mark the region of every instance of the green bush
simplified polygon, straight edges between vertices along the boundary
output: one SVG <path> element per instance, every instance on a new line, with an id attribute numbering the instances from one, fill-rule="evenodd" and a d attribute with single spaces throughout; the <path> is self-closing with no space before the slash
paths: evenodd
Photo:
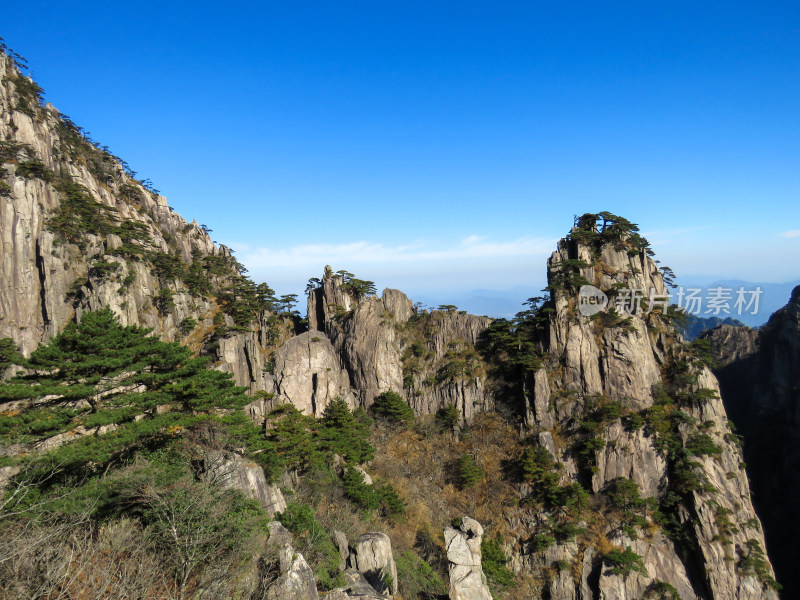
<path id="1" fill-rule="evenodd" d="M 307 504 L 289 503 L 285 511 L 276 515 L 278 519 L 294 536 L 298 551 L 302 553 L 313 569 L 318 587 L 325 591 L 344 585 L 344 578 L 339 571 L 340 555 L 338 550 L 333 543 L 330 536 L 316 519 L 313 510 Z"/>
<path id="2" fill-rule="evenodd" d="M 710 456 L 719 454 L 722 452 L 722 448 L 716 445 L 711 437 L 706 434 L 695 434 L 690 437 L 686 444 L 686 451 L 692 456 Z"/>
<path id="3" fill-rule="evenodd" d="M 423 559 L 408 551 L 404 551 L 395 557 L 398 579 L 399 591 L 402 596 L 411 600 L 423 598 L 431 598 L 447 595 L 447 589 L 443 581 L 430 565 Z"/>
<path id="4" fill-rule="evenodd" d="M 158 292 L 153 300 L 153 304 L 162 315 L 166 315 L 169 311 L 169 310 L 175 306 L 174 299 L 174 292 L 168 288 L 161 288 Z"/>
<path id="5" fill-rule="evenodd" d="M 508 559 L 503 551 L 499 540 L 484 538 L 481 543 L 481 564 L 483 571 L 487 578 L 491 590 L 494 595 L 498 595 L 510 585 L 513 581 L 514 575 L 506 566 Z"/>
<path id="6" fill-rule="evenodd" d="M 63 241 L 76 244 L 82 249 L 85 243 L 85 236 L 89 234 L 98 235 L 103 235 L 110 232 L 112 228 L 110 218 L 113 211 L 109 207 L 94 200 L 91 196 L 87 188 L 70 180 L 60 179 L 55 186 L 61 195 L 61 200 L 54 214 L 46 223 L 48 228 Z"/>
<path id="7" fill-rule="evenodd" d="M 197 321 L 191 317 L 187 317 L 182 319 L 179 325 L 180 331 L 185 335 L 191 333 L 197 325 Z"/>
<path id="8" fill-rule="evenodd" d="M 610 551 L 603 556 L 604 562 L 610 565 L 610 574 L 626 576 L 633 572 L 638 572 L 646 576 L 647 572 L 642 557 L 632 551 L 630 547 L 626 547 L 623 551 L 615 549 Z"/>
<path id="9" fill-rule="evenodd" d="M 448 405 L 439 409 L 436 414 L 435 418 L 437 423 L 444 429 L 454 430 L 461 423 L 461 413 L 455 404 L 449 404 Z"/>
<path id="10" fill-rule="evenodd" d="M 374 455 L 374 448 L 368 442 L 371 421 L 363 409 L 358 409 L 351 411 L 344 400 L 337 398 L 330 403 L 325 409 L 322 417 L 319 422 L 318 435 L 320 449 L 340 456 L 349 464 L 359 464 L 373 459 Z"/>
<path id="11" fill-rule="evenodd" d="M 390 390 L 379 395 L 375 400 L 371 407 L 372 412 L 390 421 L 405 425 L 412 423 L 414 419 L 414 411 L 402 397 L 396 392 Z"/>
<path id="12" fill-rule="evenodd" d="M 469 453 L 464 453 L 457 461 L 456 471 L 459 484 L 462 488 L 469 488 L 473 486 L 483 478 L 484 474 L 481 468 L 477 465 L 472 457 Z"/>

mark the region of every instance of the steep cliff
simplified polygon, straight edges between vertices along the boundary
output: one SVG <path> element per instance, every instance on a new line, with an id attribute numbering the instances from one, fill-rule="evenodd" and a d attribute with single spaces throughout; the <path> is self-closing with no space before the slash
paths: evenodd
<path id="1" fill-rule="evenodd" d="M 800 462 L 800 287 L 794 290 L 788 304 L 772 315 L 767 324 L 758 330 L 742 327 L 721 326 L 703 334 L 710 342 L 716 364 L 715 371 L 719 380 L 728 413 L 744 438 L 744 455 L 747 463 L 756 507 L 763 523 L 768 549 L 779 579 L 784 585 L 786 598 L 796 597 L 800 591 L 794 572 L 795 567 L 793 557 L 800 532 L 800 519 L 797 512 L 796 498 L 800 497 L 800 478 L 797 473 L 797 466 Z"/>
<path id="2" fill-rule="evenodd" d="M 135 178 L 125 163 L 89 139 L 77 125 L 50 104 L 42 105 L 39 86 L 19 71 L 11 58 L 0 52 L 0 240 L 3 249 L 0 285 L 0 337 L 12 337 L 25 355 L 88 310 L 111 307 L 124 323 L 151 327 L 162 339 L 181 341 L 214 356 L 221 369 L 232 372 L 238 384 L 257 390 L 265 388 L 264 364 L 276 341 L 286 335 L 286 328 L 269 310 L 267 287 L 258 288 L 241 275 L 241 268 L 225 247 L 216 247 L 200 224 L 188 223 L 169 207 L 165 198 Z"/>
<path id="3" fill-rule="evenodd" d="M 431 414 L 448 405 L 456 406 L 464 419 L 468 420 L 480 411 L 492 408 L 491 394 L 486 388 L 486 369 L 475 348 L 481 334 L 491 324 L 491 319 L 470 315 L 454 310 L 418 311 L 403 292 L 386 288 L 380 297 L 359 291 L 349 280 L 349 274 L 335 273 L 327 266 L 318 285 L 309 291 L 308 302 L 309 328 L 327 335 L 341 358 L 350 378 L 351 385 L 361 405 L 368 407 L 379 394 L 391 390 L 401 393 L 418 414 Z"/>
<path id="4" fill-rule="evenodd" d="M 771 571 L 763 553 L 764 539 L 753 507 L 738 439 L 729 426 L 715 377 L 694 350 L 679 337 L 671 323 L 663 277 L 635 227 L 623 219 L 604 214 L 583 216 L 550 259 L 547 266 L 551 297 L 538 313 L 546 316 L 540 328 L 542 351 L 528 371 L 529 384 L 525 389 L 526 417 L 533 445 L 525 464 L 528 501 L 537 510 L 519 517 L 520 547 L 514 552 L 516 569 L 544 573 L 553 562 L 569 564 L 575 577 L 546 576 L 550 598 L 640 598 L 670 590 L 679 598 L 777 598 Z M 588 316 L 580 301 L 584 292 L 596 293 L 584 286 L 593 286 L 610 298 L 605 309 Z"/>

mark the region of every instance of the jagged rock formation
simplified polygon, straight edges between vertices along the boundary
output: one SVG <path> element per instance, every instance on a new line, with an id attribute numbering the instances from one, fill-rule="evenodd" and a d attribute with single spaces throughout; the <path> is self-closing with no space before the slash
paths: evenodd
<path id="1" fill-rule="evenodd" d="M 200 473 L 202 478 L 210 483 L 216 484 L 226 488 L 239 490 L 249 497 L 257 500 L 270 517 L 274 517 L 276 513 L 286 511 L 287 504 L 280 489 L 277 485 L 267 483 L 262 467 L 232 452 L 218 451 L 216 452 L 207 452 L 203 459 Z"/>
<path id="2" fill-rule="evenodd" d="M 477 521 L 465 516 L 457 527 L 447 527 L 444 531 L 445 544 L 447 551 L 447 558 L 450 564 L 449 568 L 450 586 L 449 596 L 450 600 L 491 600 L 492 598 L 481 564 L 481 543 L 483 535 L 483 529 Z"/>
<path id="3" fill-rule="evenodd" d="M 634 481 L 641 496 L 660 504 L 660 518 L 669 513 L 671 536 L 659 531 L 642 536 L 610 526 L 591 545 L 559 544 L 544 552 L 527 550 L 528 542 L 511 558 L 515 568 L 539 572 L 559 560 L 582 576 L 576 578 L 559 573 L 545 585 L 550 598 L 639 598 L 660 589 L 672 589 L 682 598 L 777 598 L 769 584 L 771 572 L 763 554 L 764 541 L 752 503 L 740 449 L 729 427 L 716 380 L 707 367 L 694 358 L 669 323 L 662 307 L 647 314 L 647 300 L 636 314 L 606 311 L 590 318 L 578 310 L 578 289 L 591 284 L 611 297 L 611 306 L 623 302 L 625 290 L 641 290 L 647 299 L 651 289 L 655 300 L 666 292 L 661 273 L 646 251 L 646 242 L 629 231 L 616 235 L 596 228 L 592 219 L 576 227 L 547 262 L 551 296 L 549 316 L 541 334 L 543 351 L 538 367 L 529 372 L 525 389 L 526 419 L 533 439 L 562 465 L 557 474 L 562 486 L 578 480 L 600 498 L 621 481 Z M 622 568 L 614 562 L 624 550 L 639 556 L 640 568 Z M 554 518 L 546 509 L 530 522 L 530 539 L 543 529 L 538 524 Z"/>
<path id="4" fill-rule="evenodd" d="M 418 414 L 430 414 L 449 404 L 455 404 L 467 421 L 478 411 L 492 407 L 491 396 L 485 388 L 486 373 L 473 349 L 480 335 L 491 324 L 491 319 L 450 311 L 435 311 L 418 315 L 411 302 L 400 290 L 385 289 L 380 297 L 360 295 L 351 290 L 345 277 L 327 268 L 318 286 L 309 292 L 308 302 L 309 328 L 329 338 L 350 377 L 351 386 L 360 404 L 368 407 L 380 393 L 392 390 L 402 394 Z"/>
<path id="5" fill-rule="evenodd" d="M 787 305 L 772 315 L 767 324 L 758 330 L 722 325 L 702 335 L 710 341 L 726 409 L 745 440 L 744 450 L 756 507 L 764 526 L 768 550 L 780 582 L 784 585 L 786 599 L 796 597 L 800 590 L 795 578 L 793 557 L 800 532 L 800 519 L 797 512 L 796 498 L 800 497 L 800 477 L 797 473 L 797 466 L 800 462 L 800 344 L 800 287 L 796 287 Z"/>
<path id="6" fill-rule="evenodd" d="M 346 582 L 344 587 L 333 590 L 325 596 L 326 600 L 385 600 L 387 596 L 379 593 L 372 587 L 363 574 L 354 569 L 347 569 L 344 574 Z"/>
<path id="7" fill-rule="evenodd" d="M 279 574 L 273 580 L 265 582 L 264 589 L 262 597 L 266 600 L 317 600 L 319 596 L 317 591 L 313 572 L 302 555 L 294 550 L 291 539 L 291 534 L 278 522 L 269 523 L 270 538 L 269 542 L 273 552 L 277 553 Z"/>
<path id="8" fill-rule="evenodd" d="M 364 408 L 389 389 L 401 394 L 417 414 L 431 414 L 448 405 L 456 405 L 464 425 L 502 401 L 521 418 L 513 425 L 525 442 L 519 498 L 502 514 L 513 532 L 503 543 L 514 570 L 535 577 L 540 593 L 552 600 L 634 598 L 672 594 L 686 600 L 775 600 L 776 594 L 737 439 L 729 426 L 714 375 L 674 331 L 668 311 L 602 311 L 590 317 L 580 313 L 577 300 L 579 287 L 590 284 L 611 297 L 612 306 L 630 289 L 661 296 L 666 290 L 660 271 L 648 255 L 646 242 L 623 220 L 586 215 L 560 244 L 548 263 L 549 301 L 535 313 L 536 335 L 523 356 L 510 357 L 521 378 L 501 389 L 491 356 L 477 351 L 493 320 L 449 310 L 418 311 L 401 291 L 386 289 L 380 297 L 329 267 L 307 298 L 310 331 L 297 337 L 292 318 L 279 318 L 268 309 L 267 292 L 243 278 L 227 248 L 214 246 L 203 227 L 175 215 L 162 197 L 138 181 L 106 151 L 86 141 L 78 128 L 51 106 L 40 106 L 35 84 L 18 73 L 11 60 L 0 55 L 0 240 L 3 246 L 0 292 L 0 337 L 11 336 L 25 354 L 87 311 L 110 306 L 124 323 L 150 327 L 165 340 L 177 340 L 211 356 L 256 396 L 247 409 L 256 422 L 279 403 L 288 402 L 317 417 L 337 395 Z M 793 412 L 785 442 L 796 448 L 798 292 L 783 316 L 755 340 L 742 339 L 738 352 L 744 361 L 756 360 L 766 383 L 754 386 L 752 396 L 777 400 L 755 404 L 743 414 L 781 418 L 771 407 Z M 469 518 L 445 532 L 451 568 L 451 598 L 490 598 L 481 566 L 481 525 Z M 347 571 L 348 587 L 329 596 L 370 597 L 391 577 L 394 593 L 398 579 L 388 539 L 372 533 L 345 553 L 352 568 Z M 317 598 L 313 574 L 305 559 L 293 550 L 289 533 L 274 522 L 271 529 L 278 571 L 264 570 L 264 598 Z M 236 454 L 211 454 L 202 470 L 206 476 L 254 497 L 272 514 L 285 508 L 280 491 L 267 485 L 262 472 Z M 786 468 L 798 461 L 792 451 L 769 459 Z M 116 422 L 79 432 L 98 436 L 114 431 Z M 773 488 L 768 493 L 791 500 L 797 495 Z M 519 386 L 520 398 L 496 393 Z"/>
<path id="9" fill-rule="evenodd" d="M 397 570 L 393 556 L 391 542 L 387 534 L 372 532 L 363 535 L 356 539 L 349 554 L 349 561 L 352 567 L 362 574 L 369 583 L 378 593 L 386 595 L 397 594 L 398 588 Z"/>
<path id="10" fill-rule="evenodd" d="M 224 246 L 216 247 L 200 224 L 188 223 L 168 206 L 166 199 L 137 181 L 115 157 L 84 139 L 79 128 L 50 104 L 41 107 L 36 85 L 18 71 L 11 58 L 0 52 L 0 243 L 3 249 L 0 288 L 0 337 L 11 337 L 26 355 L 86 311 L 110 306 L 124 323 L 151 327 L 162 339 L 182 341 L 199 350 L 204 347 L 219 362 L 219 368 L 233 373 L 237 383 L 255 391 L 266 387 L 264 362 L 277 338 L 286 336 L 269 321 L 270 313 L 254 314 L 250 327 L 240 327 L 229 314 L 222 313 L 219 293 L 238 281 L 238 273 L 229 251 Z"/>
<path id="11" fill-rule="evenodd" d="M 328 338 L 314 330 L 289 339 L 276 351 L 274 374 L 275 405 L 290 403 L 306 414 L 320 417 L 329 403 L 338 397 L 345 399 L 351 406 L 355 406 L 355 402 L 347 374 L 341 365 L 340 360 Z"/>

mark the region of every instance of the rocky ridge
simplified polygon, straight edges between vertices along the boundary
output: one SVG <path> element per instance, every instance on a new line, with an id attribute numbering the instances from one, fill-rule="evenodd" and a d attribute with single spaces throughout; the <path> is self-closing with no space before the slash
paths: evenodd
<path id="1" fill-rule="evenodd" d="M 793 291 L 788 304 L 772 315 L 767 324 L 758 330 L 722 325 L 704 333 L 702 337 L 709 341 L 726 408 L 745 440 L 744 451 L 757 510 L 763 523 L 769 552 L 779 579 L 784 585 L 787 598 L 796 596 L 800 589 L 794 581 L 794 563 L 791 559 L 800 530 L 800 525 L 794 500 L 800 493 L 800 479 L 795 471 L 800 458 L 800 410 L 800 286 Z"/>

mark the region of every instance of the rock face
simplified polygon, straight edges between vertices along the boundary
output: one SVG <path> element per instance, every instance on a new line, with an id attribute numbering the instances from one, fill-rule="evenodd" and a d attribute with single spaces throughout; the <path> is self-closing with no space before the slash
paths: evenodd
<path id="1" fill-rule="evenodd" d="M 449 600 L 491 600 L 491 596 L 486 578 L 482 570 L 481 561 L 481 543 L 484 530 L 478 522 L 468 517 L 462 517 L 458 528 L 448 527 L 444 530 L 445 545 L 447 550 L 447 558 L 450 564 L 449 571 L 450 583 Z"/>
<path id="2" fill-rule="evenodd" d="M 224 246 L 216 247 L 200 224 L 188 223 L 169 207 L 165 198 L 145 187 L 125 170 L 119 160 L 82 139 L 78 129 L 52 105 L 42 106 L 20 81 L 25 80 L 8 56 L 0 53 L 0 234 L 2 274 L 0 281 L 0 337 L 11 337 L 26 355 L 87 311 L 109 306 L 124 324 L 151 327 L 162 339 L 180 341 L 214 356 L 220 369 L 233 373 L 236 383 L 254 390 L 265 389 L 264 359 L 274 341 L 267 338 L 269 313 L 257 316 L 248 331 L 237 331 L 230 316 L 220 314 L 220 303 L 208 291 L 226 288 L 237 278 L 233 258 Z M 221 325 L 229 329 L 223 336 L 211 336 Z"/>
<path id="3" fill-rule="evenodd" d="M 317 592 L 313 572 L 301 554 L 295 552 L 291 542 L 291 534 L 278 522 L 269 523 L 270 539 L 268 543 L 278 555 L 278 561 L 279 575 L 273 580 L 267 583 L 262 597 L 266 600 L 316 600 L 320 597 Z"/>
<path id="4" fill-rule="evenodd" d="M 344 574 L 346 582 L 344 587 L 333 590 L 325 596 L 325 600 L 385 600 L 387 596 L 379 593 L 371 586 L 363 574 L 354 569 L 348 569 Z"/>
<path id="5" fill-rule="evenodd" d="M 449 404 L 455 404 L 467 421 L 479 411 L 491 408 L 491 397 L 485 386 L 486 373 L 474 349 L 480 335 L 491 324 L 491 319 L 444 310 L 418 313 L 408 298 L 399 290 L 385 289 L 381 296 L 359 296 L 350 289 L 344 277 L 327 266 L 318 286 L 309 292 L 308 303 L 309 328 L 327 336 L 338 354 L 347 373 L 358 404 L 368 407 L 379 394 L 391 390 L 402 394 L 418 414 L 430 414 Z"/>
<path id="6" fill-rule="evenodd" d="M 384 595 L 397 594 L 398 588 L 398 580 L 396 567 L 392 552 L 391 542 L 388 536 L 382 533 L 372 532 L 360 536 L 354 543 L 350 552 L 349 561 L 352 567 L 360 573 L 378 593 Z"/>
<path id="7" fill-rule="evenodd" d="M 338 397 L 345 399 L 353 407 L 355 402 L 347 374 L 342 367 L 341 362 L 330 341 L 325 335 L 315 331 L 310 331 L 289 339 L 276 351 L 275 364 L 275 404 L 291 403 L 303 413 L 320 417 L 329 403 Z"/>
<path id="8" fill-rule="evenodd" d="M 661 272 L 637 238 L 629 233 L 615 236 L 592 225 L 577 227 L 560 243 L 547 264 L 551 296 L 546 324 L 541 327 L 541 365 L 528 374 L 525 387 L 525 420 L 531 439 L 561 464 L 558 474 L 561 486 L 577 482 L 601 499 L 620 481 L 633 481 L 642 498 L 651 498 L 672 521 L 672 537 L 653 524 L 653 534 L 645 535 L 608 526 L 592 548 L 568 542 L 537 550 L 524 540 L 540 535 L 547 520 L 559 517 L 546 509 L 522 519 L 516 526 L 522 550 L 509 552 L 514 569 L 543 574 L 548 595 L 554 600 L 581 598 L 642 598 L 659 590 L 674 589 L 681 599 L 778 598 L 771 581 L 771 567 L 763 554 L 764 540 L 753 505 L 740 447 L 729 426 L 716 378 L 676 333 L 658 300 L 667 293 Z M 579 309 L 579 289 L 588 284 L 607 294 L 616 313 L 607 309 L 592 317 Z M 641 559 L 640 569 L 614 567 L 615 552 L 629 551 Z M 627 298 L 630 290 L 640 290 L 644 299 L 638 312 Z M 548 572 L 553 563 L 569 565 L 568 571 Z"/>
<path id="9" fill-rule="evenodd" d="M 283 494 L 278 486 L 267 483 L 263 469 L 258 465 L 233 452 L 220 451 L 206 454 L 202 462 L 201 477 L 207 481 L 232 489 L 238 489 L 251 498 L 258 500 L 263 509 L 273 518 L 276 513 L 285 511 L 287 507 Z"/>
<path id="10" fill-rule="evenodd" d="M 796 471 L 800 460 L 800 286 L 793 291 L 789 304 L 776 312 L 760 330 L 722 325 L 702 335 L 710 341 L 717 365 L 715 369 L 728 413 L 744 438 L 744 457 L 747 464 L 756 507 L 763 523 L 768 550 L 786 598 L 798 597 L 800 590 L 795 573 L 795 549 L 800 533 L 800 519 L 795 501 L 800 495 L 800 477 Z"/>

